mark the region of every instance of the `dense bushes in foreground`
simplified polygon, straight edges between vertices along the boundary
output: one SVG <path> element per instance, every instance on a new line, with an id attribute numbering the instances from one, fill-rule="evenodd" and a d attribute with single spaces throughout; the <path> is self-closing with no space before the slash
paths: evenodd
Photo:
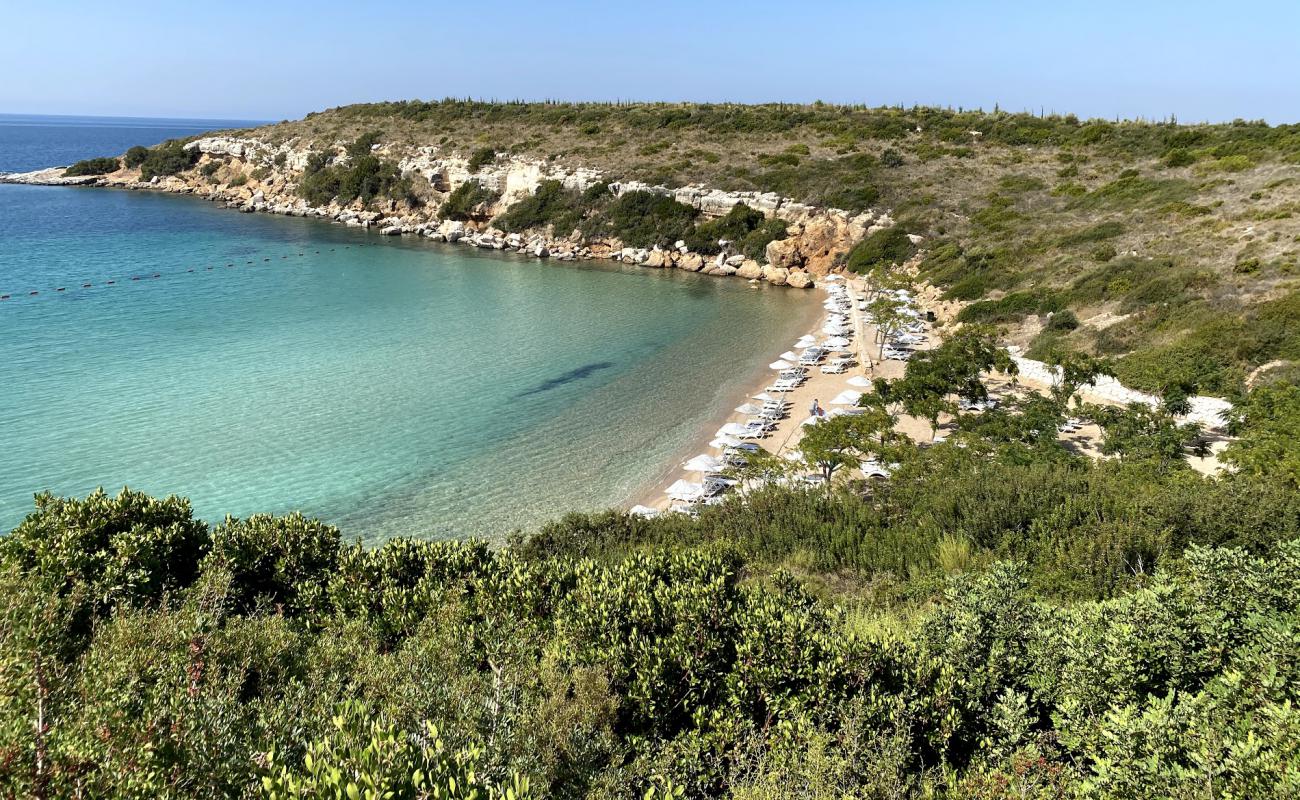
<path id="1" fill-rule="evenodd" d="M 390 791 L 394 797 L 629 797 L 683 795 L 693 797 L 1289 797 L 1300 791 L 1300 631 L 1300 503 L 1289 486 L 1266 475 L 1210 481 L 1184 469 L 1155 472 L 1148 465 L 1033 458 L 1034 445 L 1012 457 L 937 445 L 867 495 L 773 490 L 688 518 L 645 521 L 618 514 L 571 516 L 512 547 L 394 540 L 374 550 L 344 543 L 335 529 L 297 515 L 228 520 L 212 528 L 193 519 L 186 501 L 97 493 L 81 501 L 38 496 L 36 511 L 0 542 L 0 794 L 12 797 L 346 797 Z"/>

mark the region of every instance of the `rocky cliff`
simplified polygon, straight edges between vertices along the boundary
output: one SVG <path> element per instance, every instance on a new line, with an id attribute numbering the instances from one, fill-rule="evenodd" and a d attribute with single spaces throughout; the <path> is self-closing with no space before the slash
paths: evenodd
<path id="1" fill-rule="evenodd" d="M 139 169 L 125 168 L 100 176 L 64 178 L 58 169 L 0 177 L 2 181 L 53 184 L 89 184 L 192 194 L 247 212 L 263 212 L 328 219 L 340 224 L 370 229 L 384 235 L 410 235 L 561 260 L 608 258 L 653 268 L 676 268 L 716 275 L 729 275 L 799 288 L 811 287 L 818 277 L 838 268 L 854 245 L 871 232 L 893 224 L 888 214 L 871 211 L 856 214 L 833 208 L 820 208 L 795 202 L 774 193 L 726 192 L 699 186 L 672 188 L 612 179 L 595 169 L 569 167 L 520 157 L 503 157 L 484 165 L 472 165 L 470 159 L 434 146 L 375 145 L 372 154 L 395 164 L 403 177 L 417 181 L 427 200 L 416 205 L 390 199 L 312 206 L 299 195 L 298 186 L 313 153 L 322 151 L 319 143 L 272 143 L 255 138 L 212 136 L 187 142 L 184 147 L 197 155 L 191 168 L 142 182 Z M 581 191 L 603 184 L 614 197 L 638 190 L 666 195 L 699 211 L 703 219 L 722 217 L 739 203 L 786 222 L 786 237 L 768 243 L 763 264 L 726 246 L 716 256 L 693 253 L 682 240 L 667 248 L 629 248 L 617 239 L 584 239 L 575 231 L 537 230 L 508 234 L 491 226 L 492 218 L 533 193 L 544 181 L 558 181 L 566 188 Z M 439 220 L 437 212 L 446 197 L 471 180 L 499 195 L 467 221 Z M 349 157 L 343 145 L 324 149 L 334 163 L 346 163 Z"/>

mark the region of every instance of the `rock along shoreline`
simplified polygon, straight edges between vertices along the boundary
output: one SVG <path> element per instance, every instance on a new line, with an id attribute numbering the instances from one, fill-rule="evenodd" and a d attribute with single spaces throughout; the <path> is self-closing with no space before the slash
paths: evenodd
<path id="1" fill-rule="evenodd" d="M 137 169 L 123 168 L 109 174 L 67 177 L 63 166 L 22 173 L 0 173 L 0 183 L 63 186 L 93 186 L 194 195 L 245 213 L 259 212 L 320 219 L 389 236 L 412 236 L 559 261 L 606 259 L 650 268 L 677 269 L 801 289 L 814 286 L 821 277 L 839 270 L 849 251 L 865 236 L 894 224 L 889 215 L 871 210 L 857 213 L 802 204 L 772 193 L 723 191 L 700 186 L 670 188 L 633 181 L 607 181 L 600 172 L 510 156 L 472 170 L 468 159 L 430 147 L 401 150 L 376 145 L 375 154 L 395 161 L 404 176 L 420 176 L 435 194 L 445 196 L 472 180 L 499 194 L 499 199 L 476 210 L 475 220 L 439 220 L 434 202 L 419 208 L 403 207 L 389 199 L 377 209 L 359 203 L 312 206 L 297 194 L 298 181 L 314 148 L 287 143 L 273 144 L 255 138 L 213 136 L 194 139 L 184 146 L 198 153 L 194 166 L 178 174 L 142 181 Z M 492 227 L 490 220 L 535 191 L 545 181 L 559 181 L 565 188 L 582 191 L 604 182 L 615 197 L 635 190 L 665 195 L 696 209 L 704 219 L 723 217 L 739 203 L 786 222 L 788 235 L 767 244 L 764 264 L 737 252 L 727 242 L 716 256 L 693 252 L 680 240 L 671 247 L 631 248 L 616 239 L 584 239 L 575 232 L 567 236 L 551 231 L 506 232 Z M 331 156 L 339 163 L 349 158 L 340 145 Z"/>

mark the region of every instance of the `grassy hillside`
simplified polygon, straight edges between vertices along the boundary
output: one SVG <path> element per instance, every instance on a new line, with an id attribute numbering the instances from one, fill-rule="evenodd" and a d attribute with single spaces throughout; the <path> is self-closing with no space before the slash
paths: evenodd
<path id="1" fill-rule="evenodd" d="M 437 145 L 483 161 L 511 153 L 604 170 L 610 175 L 672 186 L 699 182 L 722 189 L 774 191 L 804 202 L 851 209 L 890 208 L 907 231 L 927 236 L 922 274 L 963 300 L 1013 298 L 980 312 L 1007 326 L 1009 338 L 1041 352 L 1068 347 L 1120 358 L 1119 376 L 1133 386 L 1158 392 L 1175 385 L 1210 393 L 1232 393 L 1255 368 L 1269 363 L 1289 377 L 1288 364 L 1300 356 L 1300 299 L 1296 294 L 1300 236 L 1300 127 L 1249 122 L 1212 125 L 1082 120 L 1067 116 L 814 105 L 540 104 L 451 101 L 351 105 L 257 130 L 272 141 L 347 142 L 374 131 L 387 146 Z M 1043 334 L 1048 313 L 1070 308 L 1079 324 L 1062 321 Z"/>

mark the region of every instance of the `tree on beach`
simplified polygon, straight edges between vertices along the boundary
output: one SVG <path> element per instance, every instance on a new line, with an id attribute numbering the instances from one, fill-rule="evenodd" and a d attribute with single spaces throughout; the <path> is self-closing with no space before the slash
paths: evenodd
<path id="1" fill-rule="evenodd" d="M 1114 376 L 1114 370 L 1108 361 L 1084 353 L 1057 349 L 1049 353 L 1045 361 L 1052 369 L 1052 384 L 1050 388 L 1051 395 L 1061 407 L 1063 412 L 1067 411 L 1071 401 L 1078 401 L 1078 391 L 1085 386 L 1093 386 L 1101 376 Z"/>
<path id="2" fill-rule="evenodd" d="M 891 440 L 894 418 L 882 409 L 873 409 L 864 413 L 839 415 L 807 426 L 797 447 L 806 462 L 819 468 L 829 493 L 833 476 L 843 468 L 857 468 L 871 455 L 881 455 L 890 451 L 887 443 Z"/>
<path id="3" fill-rule="evenodd" d="M 910 319 L 904 312 L 907 304 L 890 294 L 881 294 L 869 304 L 868 311 L 877 332 L 877 338 L 879 345 L 877 358 L 882 358 L 885 345 Z"/>
<path id="4" fill-rule="evenodd" d="M 1122 460 L 1152 464 L 1160 471 L 1183 465 L 1188 449 L 1201 435 L 1201 426 L 1193 423 L 1180 424 L 1168 408 L 1162 405 L 1152 406 L 1142 403 L 1131 403 L 1124 407 L 1104 406 L 1086 406 L 1085 413 L 1101 427 L 1103 432 L 1102 454 L 1117 456 Z"/>
<path id="5" fill-rule="evenodd" d="M 1001 347 L 992 331 L 981 326 L 968 326 L 944 341 L 939 347 L 915 354 L 908 362 L 904 377 L 891 386 L 891 396 L 896 397 L 907 413 L 930 421 L 932 437 L 937 433 L 938 419 L 943 412 L 953 410 L 948 398 L 953 395 L 969 401 L 985 401 L 988 397 L 988 390 L 983 380 L 983 373 L 993 370 L 1014 375 L 1019 370 L 1005 349 Z"/>

